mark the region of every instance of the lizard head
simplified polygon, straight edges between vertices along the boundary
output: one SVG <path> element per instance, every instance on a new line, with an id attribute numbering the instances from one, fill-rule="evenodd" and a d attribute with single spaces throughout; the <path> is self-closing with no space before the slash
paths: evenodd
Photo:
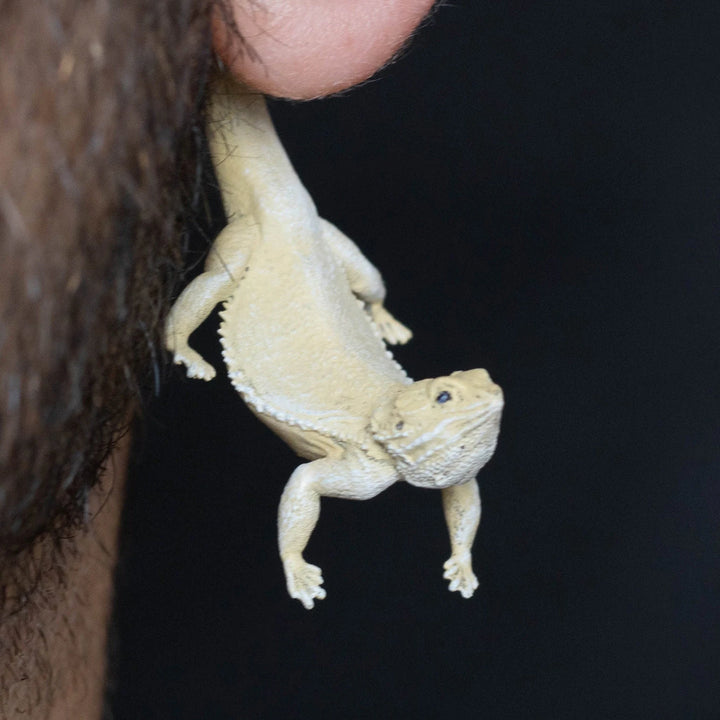
<path id="1" fill-rule="evenodd" d="M 461 483 L 475 476 L 493 454 L 497 441 L 502 410 L 504 404 L 502 391 L 483 369 L 455 372 L 447 376 L 415 382 L 401 389 L 399 393 L 378 408 L 372 416 L 370 425 L 373 436 L 391 456 L 398 471 L 407 482 L 420 487 L 442 488 Z"/>

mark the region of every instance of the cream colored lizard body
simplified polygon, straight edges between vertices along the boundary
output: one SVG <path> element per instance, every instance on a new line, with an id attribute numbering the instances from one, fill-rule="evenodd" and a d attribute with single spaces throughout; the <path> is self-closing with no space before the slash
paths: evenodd
<path id="1" fill-rule="evenodd" d="M 451 538 L 452 556 L 445 566 L 451 589 L 470 597 L 478 583 L 471 569 L 470 551 L 481 513 L 475 474 L 490 458 L 497 442 L 503 395 L 483 369 L 412 383 L 383 344 L 406 342 L 412 334 L 383 308 L 385 290 L 380 275 L 347 237 L 317 214 L 314 204 L 295 173 L 275 133 L 263 97 L 243 91 L 226 78 L 216 81 L 209 111 L 208 137 L 229 223 L 212 246 L 203 274 L 190 283 L 175 303 L 168 320 L 166 341 L 177 362 L 185 364 L 189 376 L 211 380 L 215 370 L 188 345 L 188 337 L 220 301 L 225 303 L 220 331 L 224 357 L 232 383 L 255 414 L 309 462 L 296 468 L 281 498 L 278 523 L 280 552 L 290 594 L 309 608 L 324 595 L 320 570 L 304 561 L 302 554 L 317 521 L 321 495 L 367 500 L 401 479 L 422 487 L 442 488 L 445 512 Z"/>

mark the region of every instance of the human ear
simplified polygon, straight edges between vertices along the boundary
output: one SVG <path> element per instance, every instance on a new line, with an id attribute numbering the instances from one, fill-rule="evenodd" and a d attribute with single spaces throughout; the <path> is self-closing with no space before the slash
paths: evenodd
<path id="1" fill-rule="evenodd" d="M 433 5 L 434 0 L 224 0 L 213 9 L 213 42 L 216 52 L 238 80 L 266 94 L 297 99 L 308 99 L 341 91 L 371 76 L 397 53 Z"/>

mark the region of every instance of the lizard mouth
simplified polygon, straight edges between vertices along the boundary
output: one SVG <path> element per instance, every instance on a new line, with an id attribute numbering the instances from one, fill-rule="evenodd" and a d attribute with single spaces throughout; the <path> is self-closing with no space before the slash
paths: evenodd
<path id="1" fill-rule="evenodd" d="M 475 476 L 493 455 L 497 442 L 503 405 L 501 391 L 476 402 L 472 402 L 460 412 L 444 418 L 439 422 L 425 427 L 416 433 L 404 426 L 400 428 L 395 437 L 385 445 L 394 459 L 399 472 L 407 482 L 418 487 L 443 488 L 462 483 Z"/>
<path id="2" fill-rule="evenodd" d="M 493 454 L 497 441 L 504 400 L 502 389 L 490 379 L 486 370 L 458 371 L 449 376 L 419 381 L 405 389 L 374 416 L 372 430 L 375 438 L 393 458 L 399 472 L 409 483 L 417 486 L 441 488 L 460 483 L 474 476 Z"/>

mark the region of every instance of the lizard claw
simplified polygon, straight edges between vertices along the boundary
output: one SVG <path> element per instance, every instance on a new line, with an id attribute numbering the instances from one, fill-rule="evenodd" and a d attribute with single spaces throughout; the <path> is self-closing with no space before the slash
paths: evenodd
<path id="1" fill-rule="evenodd" d="M 459 556 L 454 555 L 444 563 L 445 572 L 443 577 L 450 581 L 449 588 L 450 591 L 459 591 L 464 598 L 470 598 L 479 585 L 477 578 L 472 570 L 470 553 L 466 552 Z"/>
<path id="2" fill-rule="evenodd" d="M 210 381 L 215 377 L 216 373 L 215 369 L 196 352 L 188 347 L 174 351 L 174 363 L 178 365 L 186 365 L 186 373 L 188 377 Z"/>
<path id="3" fill-rule="evenodd" d="M 292 598 L 299 600 L 307 610 L 314 608 L 314 599 L 323 600 L 326 596 L 326 591 L 321 587 L 323 580 L 320 568 L 305 562 L 300 556 L 285 558 L 284 565 L 288 592 Z"/>
<path id="4" fill-rule="evenodd" d="M 412 331 L 394 318 L 380 303 L 370 305 L 370 313 L 373 320 L 380 332 L 384 340 L 390 344 L 406 344 L 412 337 Z"/>

